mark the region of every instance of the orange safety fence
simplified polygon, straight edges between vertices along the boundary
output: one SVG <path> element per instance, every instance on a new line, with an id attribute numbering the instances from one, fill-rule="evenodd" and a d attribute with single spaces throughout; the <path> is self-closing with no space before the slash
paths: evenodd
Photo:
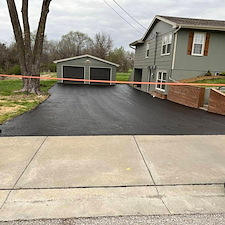
<path id="1" fill-rule="evenodd" d="M 32 76 L 14 75 L 10 75 L 0 74 L 0 76 L 5 77 L 24 78 L 28 78 L 46 80 L 60 80 L 65 81 L 63 80 L 70 81 L 75 81 L 92 82 L 103 83 L 107 83 L 114 84 L 112 83 L 119 84 L 155 84 L 153 85 L 159 84 L 175 86 L 210 86 L 225 87 L 225 84 L 219 84 L 201 83 L 182 83 L 176 82 L 178 83 L 166 82 L 165 83 L 159 82 L 146 82 L 128 81 L 120 81 L 102 80 L 97 80 L 81 79 L 65 78 L 47 77 Z"/>

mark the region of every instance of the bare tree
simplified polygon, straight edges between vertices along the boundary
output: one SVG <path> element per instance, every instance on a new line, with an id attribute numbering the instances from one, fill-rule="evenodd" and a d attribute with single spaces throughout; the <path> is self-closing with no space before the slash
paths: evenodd
<path id="1" fill-rule="evenodd" d="M 94 38 L 92 52 L 93 55 L 103 59 L 106 59 L 112 49 L 113 45 L 113 42 L 109 34 L 103 33 L 97 33 Z"/>
<path id="2" fill-rule="evenodd" d="M 40 64 L 43 47 L 44 35 L 47 17 L 49 11 L 49 7 L 51 0 L 43 0 L 42 4 L 42 8 L 40 18 L 33 49 L 31 45 L 31 35 L 29 22 L 28 11 L 28 0 L 22 0 L 22 8 L 23 30 L 22 30 L 18 15 L 17 9 L 14 0 L 7 0 L 8 8 L 15 37 L 19 56 L 19 58 L 22 74 L 26 76 L 40 76 Z M 23 87 L 21 91 L 25 91 L 38 94 L 40 93 L 40 79 L 31 79 L 23 78 Z"/>
<path id="3" fill-rule="evenodd" d="M 63 58 L 71 57 L 81 55 L 87 53 L 87 52 L 90 47 L 88 46 L 92 45 L 92 41 L 87 34 L 77 31 L 71 31 L 67 34 L 62 36 L 62 37 L 58 45 L 58 49 L 60 57 Z"/>

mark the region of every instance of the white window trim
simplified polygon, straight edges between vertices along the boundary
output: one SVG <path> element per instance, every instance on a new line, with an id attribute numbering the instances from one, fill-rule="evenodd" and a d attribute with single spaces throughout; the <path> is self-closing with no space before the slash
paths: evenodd
<path id="1" fill-rule="evenodd" d="M 149 58 L 150 48 L 150 44 L 151 43 L 147 42 L 146 49 L 146 56 L 145 54 L 146 58 Z M 149 52 L 148 54 L 147 56 L 147 52 Z"/>
<path id="2" fill-rule="evenodd" d="M 159 73 L 161 72 L 162 73 L 166 73 L 166 76 L 168 74 L 166 70 L 158 70 L 157 73 L 156 82 L 158 82 Z M 155 88 L 156 86 L 156 90 L 160 90 L 160 91 L 164 92 L 167 90 L 160 88 L 157 87 L 158 84 L 156 84 Z M 162 83 L 163 80 L 162 78 L 160 83 L 161 83 L 162 86 L 163 82 Z M 167 81 L 166 79 L 165 82 Z M 163 78 L 163 76 L 161 77 Z"/>
<path id="3" fill-rule="evenodd" d="M 193 42 L 192 47 L 192 55 L 195 56 L 203 56 L 204 54 L 205 45 L 206 39 L 206 33 L 202 32 L 194 32 Z M 201 54 L 198 54 L 194 53 L 194 49 L 195 39 L 196 34 L 203 34 L 203 39 L 202 50 Z"/>
<path id="4" fill-rule="evenodd" d="M 168 44 L 170 44 L 172 47 L 172 33 L 168 33 L 170 34 L 163 35 L 162 38 L 161 54 L 161 56 L 164 56 L 172 54 L 171 53 L 172 48 L 171 50 L 170 48 L 170 53 L 167 53 Z M 163 53 L 163 38 L 167 36 L 169 37 L 171 34 L 171 42 L 166 44 L 166 53 Z"/>

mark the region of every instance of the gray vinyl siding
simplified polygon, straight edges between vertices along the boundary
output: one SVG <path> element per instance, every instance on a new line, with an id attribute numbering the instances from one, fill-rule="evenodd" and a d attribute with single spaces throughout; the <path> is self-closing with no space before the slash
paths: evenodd
<path id="1" fill-rule="evenodd" d="M 172 40 L 171 51 L 170 55 L 161 55 L 162 43 L 162 37 L 167 34 L 172 33 L 172 38 L 173 36 L 173 32 L 174 30 L 172 26 L 164 22 L 160 21 L 155 24 L 155 25 L 150 33 L 146 39 L 144 44 L 136 47 L 135 54 L 134 68 L 144 69 L 143 70 L 142 77 L 142 81 L 144 82 L 148 81 L 155 82 L 157 77 L 157 71 L 162 70 L 163 70 L 167 71 L 168 77 L 170 76 L 172 63 L 173 47 L 173 38 Z M 155 85 L 151 85 L 150 89 L 148 85 L 141 85 L 141 90 L 150 92 L 154 90 L 155 90 Z M 155 61 L 156 69 L 151 72 L 155 75 L 154 76 L 150 76 L 150 70 L 149 68 L 154 65 L 155 49 L 156 47 L 156 57 Z M 146 53 L 147 43 L 150 43 L 149 53 L 149 57 L 147 59 L 146 57 Z M 158 33 L 157 42 L 157 49 L 156 46 L 156 37 L 155 39 L 156 32 Z M 132 78 L 133 79 L 134 77 L 134 73 L 133 71 Z"/>
<path id="2" fill-rule="evenodd" d="M 189 34 L 190 31 L 196 31 L 196 30 L 189 30 L 181 29 L 177 34 L 177 44 L 175 58 L 174 68 L 172 74 L 172 79 L 179 80 L 186 79 L 203 75 L 209 70 L 213 73 L 225 71 L 225 62 L 224 58 L 225 46 L 225 32 L 207 31 L 197 31 L 198 32 L 205 32 L 210 33 L 210 40 L 209 45 L 208 56 L 199 56 L 187 55 L 187 50 Z"/>
<path id="3" fill-rule="evenodd" d="M 115 81 L 116 79 L 116 66 L 108 64 L 108 63 L 103 62 L 96 60 L 92 58 L 87 57 L 83 57 L 85 58 L 74 59 L 62 62 L 57 63 L 57 77 L 59 78 L 63 78 L 62 69 L 63 66 L 80 66 L 85 67 L 84 72 L 84 77 L 85 79 L 89 79 L 90 77 L 89 73 L 90 71 L 90 67 L 91 67 L 110 68 L 111 70 L 112 76 L 112 80 Z M 86 63 L 87 58 L 90 62 L 91 63 Z M 59 83 L 63 83 L 62 81 L 58 81 Z M 84 82 L 87 83 L 89 82 Z"/>

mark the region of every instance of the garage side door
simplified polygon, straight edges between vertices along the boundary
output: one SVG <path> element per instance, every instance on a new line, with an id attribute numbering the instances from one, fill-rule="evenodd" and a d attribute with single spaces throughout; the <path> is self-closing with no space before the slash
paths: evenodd
<path id="1" fill-rule="evenodd" d="M 90 79 L 93 80 L 110 80 L 110 70 L 111 72 L 110 68 L 90 68 Z M 110 85 L 110 83 L 91 82 L 91 84 L 97 84 L 106 85 Z"/>
<path id="2" fill-rule="evenodd" d="M 84 67 L 67 66 L 63 66 L 63 77 L 66 78 L 80 79 L 84 79 Z M 64 80 L 64 83 L 82 84 L 84 84 L 84 82 L 82 81 L 68 81 Z"/>

